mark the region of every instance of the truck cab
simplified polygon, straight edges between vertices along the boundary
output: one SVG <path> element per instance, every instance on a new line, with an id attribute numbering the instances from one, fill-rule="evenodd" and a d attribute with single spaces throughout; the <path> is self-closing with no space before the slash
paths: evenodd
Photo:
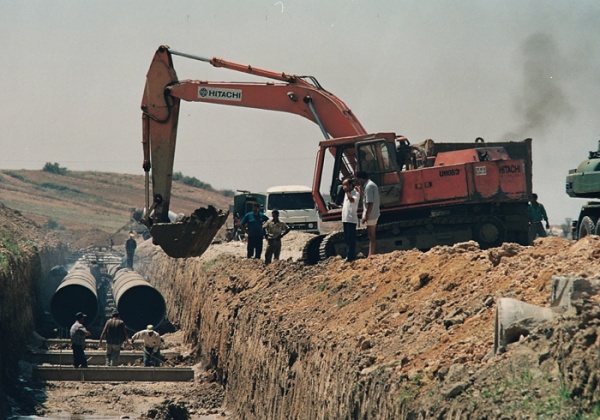
<path id="1" fill-rule="evenodd" d="M 279 219 L 288 225 L 291 230 L 300 230 L 317 234 L 319 233 L 319 217 L 312 194 L 312 189 L 306 186 L 296 185 L 290 185 L 286 186 L 276 186 L 267 189 L 266 194 L 264 211 L 266 216 L 270 219 L 272 218 L 272 213 L 275 209 L 279 211 Z"/>

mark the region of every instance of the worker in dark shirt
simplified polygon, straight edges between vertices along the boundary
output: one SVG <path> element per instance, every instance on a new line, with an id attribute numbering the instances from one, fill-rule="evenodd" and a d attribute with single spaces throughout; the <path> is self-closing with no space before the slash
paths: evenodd
<path id="1" fill-rule="evenodd" d="M 135 236 L 133 232 L 130 232 L 129 237 L 129 239 L 127 240 L 125 245 L 127 258 L 127 267 L 131 269 L 133 269 L 133 263 L 135 251 L 137 247 L 137 243 L 135 239 Z"/>
<path id="2" fill-rule="evenodd" d="M 263 229 L 263 223 L 267 221 L 268 219 L 260 210 L 259 204 L 255 203 L 251 212 L 246 213 L 240 221 L 240 225 L 243 231 L 247 236 L 247 257 L 260 259 L 262 252 L 264 232 Z"/>
<path id="3" fill-rule="evenodd" d="M 539 197 L 534 193 L 532 197 L 531 201 L 528 206 L 528 214 L 530 230 L 530 243 L 533 243 L 533 240 L 537 237 L 546 237 L 547 233 L 543 226 L 543 222 L 545 221 L 546 229 L 549 229 L 550 227 L 547 214 L 545 209 L 543 205 L 537 201 Z"/>
<path id="4" fill-rule="evenodd" d="M 99 339 L 99 347 L 101 347 L 103 339 L 106 339 L 106 366 L 116 366 L 119 364 L 119 360 L 122 343 L 126 341 L 131 345 L 133 344 L 129 338 L 123 319 L 120 319 L 119 311 L 113 311 L 111 319 L 107 321 Z"/>

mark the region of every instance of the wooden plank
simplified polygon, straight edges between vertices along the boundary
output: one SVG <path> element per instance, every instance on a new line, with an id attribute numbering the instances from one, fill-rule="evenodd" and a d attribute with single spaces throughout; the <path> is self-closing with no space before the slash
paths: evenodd
<path id="1" fill-rule="evenodd" d="M 170 381 L 174 382 L 187 381 L 192 381 L 194 378 L 194 371 L 190 368 L 150 367 L 135 367 L 127 366 L 119 367 L 97 366 L 85 368 L 63 367 L 59 367 L 42 365 L 33 367 L 32 376 L 36 379 L 50 381 L 68 381 L 119 382 L 142 381 L 151 382 Z"/>
<path id="2" fill-rule="evenodd" d="M 27 359 L 34 363 L 47 363 L 55 365 L 68 365 L 73 363 L 72 350 L 50 350 L 38 349 L 27 354 Z M 143 359 L 143 351 L 128 351 L 124 350 L 120 352 L 119 365 L 123 365 L 132 364 Z M 104 365 L 106 361 L 105 354 L 105 350 L 86 350 L 85 353 L 88 360 L 88 365 Z M 175 358 L 179 356 L 180 352 L 168 351 L 163 351 L 160 355 L 167 359 Z"/>

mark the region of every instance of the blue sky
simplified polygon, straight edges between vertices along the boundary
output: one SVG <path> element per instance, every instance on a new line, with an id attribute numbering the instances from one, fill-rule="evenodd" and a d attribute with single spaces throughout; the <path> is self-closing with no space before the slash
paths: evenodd
<path id="1" fill-rule="evenodd" d="M 589 0 L 573 2 L 523 1 L 285 0 L 145 1 L 0 1 L 0 39 L 4 48 L 0 76 L 3 103 L 0 114 L 0 169 L 41 169 L 45 162 L 56 162 L 69 169 L 142 174 L 141 121 L 140 104 L 147 70 L 156 47 L 164 43 L 180 51 L 242 63 L 276 71 L 313 76 L 348 105 L 369 132 L 390 131 L 407 136 L 415 144 L 431 137 L 434 141 L 511 140 L 534 138 L 534 187 L 554 224 L 576 216 L 582 201 L 569 198 L 564 191 L 565 175 L 596 149 L 600 138 L 600 2 Z M 222 189 L 262 190 L 280 184 L 311 184 L 316 147 L 322 136 L 317 126 L 294 115 L 192 103 L 182 103 L 175 169 Z M 174 64 L 180 79 L 241 80 L 238 74 L 177 57 Z"/>

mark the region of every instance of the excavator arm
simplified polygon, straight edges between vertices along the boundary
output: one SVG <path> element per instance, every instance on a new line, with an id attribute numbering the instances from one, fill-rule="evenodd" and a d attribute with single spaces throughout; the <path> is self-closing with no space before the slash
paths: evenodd
<path id="1" fill-rule="evenodd" d="M 318 125 L 325 139 L 366 134 L 366 131 L 347 106 L 338 98 L 324 89 L 313 76 L 288 75 L 230 62 L 217 58 L 210 59 L 173 50 L 166 46 L 160 46 L 155 54 L 148 72 L 142 101 L 143 139 L 146 203 L 147 212 L 142 222 L 148 226 L 156 244 L 160 245 L 167 254 L 173 257 L 199 256 L 204 252 L 226 219 L 227 215 L 217 211 L 211 206 L 207 209 L 198 209 L 192 216 L 176 222 L 169 220 L 169 212 L 180 101 L 209 103 L 277 111 L 295 114 L 308 119 Z M 209 63 L 213 66 L 272 80 L 260 82 L 215 82 L 196 80 L 179 80 L 173 65 L 173 54 Z M 152 196 L 150 192 L 150 171 L 152 179 Z"/>

